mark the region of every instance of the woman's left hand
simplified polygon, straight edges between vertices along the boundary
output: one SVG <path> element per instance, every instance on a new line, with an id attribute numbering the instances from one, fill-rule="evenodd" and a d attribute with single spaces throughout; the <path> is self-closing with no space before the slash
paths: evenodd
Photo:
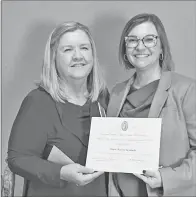
<path id="1" fill-rule="evenodd" d="M 163 186 L 162 181 L 161 175 L 159 170 L 157 171 L 145 170 L 147 171 L 143 171 L 143 174 L 135 174 L 134 172 L 134 175 L 142 180 L 146 183 L 152 188 L 155 189 L 153 188 L 158 188 Z"/>

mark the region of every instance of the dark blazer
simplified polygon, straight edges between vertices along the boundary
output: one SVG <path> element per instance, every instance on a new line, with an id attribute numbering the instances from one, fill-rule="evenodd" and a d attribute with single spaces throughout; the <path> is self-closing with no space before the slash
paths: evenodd
<path id="1" fill-rule="evenodd" d="M 88 196 L 94 194 L 98 196 L 106 196 L 106 190 L 105 175 L 102 175 L 88 185 L 79 187 L 74 184 L 60 180 L 60 170 L 62 165 L 51 162 L 43 159 L 46 144 L 55 145 L 63 152 L 75 162 L 84 164 L 85 159 L 82 152 L 88 146 L 85 142 L 81 133 L 76 133 L 73 129 L 71 132 L 65 123 L 65 113 L 70 113 L 70 112 L 63 110 L 64 104 L 62 103 L 55 102 L 49 94 L 41 87 L 30 92 L 25 98 L 21 106 L 13 125 L 10 136 L 8 146 L 8 165 L 13 172 L 23 177 L 27 180 L 29 180 L 29 185 L 27 193 L 27 196 Z M 104 102 L 106 98 L 100 97 L 101 106 L 105 105 Z"/>
<path id="2" fill-rule="evenodd" d="M 159 164 L 164 167 L 160 171 L 163 183 L 163 196 L 169 196 L 173 195 L 177 196 L 181 195 L 186 196 L 196 196 L 196 84 L 193 80 L 173 72 L 163 72 L 156 92 L 149 112 L 149 118 L 162 117 L 162 123 L 161 140 L 160 149 L 160 159 Z M 130 79 L 122 83 L 116 85 L 113 89 L 110 96 L 110 100 L 107 111 L 107 117 L 113 117 L 118 116 L 121 110 L 131 85 L 133 82 L 133 76 Z M 118 178 L 119 185 L 126 197 L 129 196 L 129 181 L 128 176 L 124 176 L 121 174 Z M 110 196 L 114 196 L 118 195 L 114 187 L 110 173 L 109 194 Z M 160 195 L 160 189 L 152 189 L 147 185 L 148 196 L 156 196 Z"/>

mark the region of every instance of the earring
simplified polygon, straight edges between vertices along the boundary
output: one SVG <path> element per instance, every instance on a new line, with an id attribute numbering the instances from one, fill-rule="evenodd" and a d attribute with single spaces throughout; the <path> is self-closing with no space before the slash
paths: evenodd
<path id="1" fill-rule="evenodd" d="M 127 55 L 125 53 L 124 55 L 124 60 L 127 61 L 128 61 Z"/>
<path id="2" fill-rule="evenodd" d="M 164 55 L 163 57 L 163 53 L 161 53 L 160 56 L 160 60 L 163 61 Z"/>

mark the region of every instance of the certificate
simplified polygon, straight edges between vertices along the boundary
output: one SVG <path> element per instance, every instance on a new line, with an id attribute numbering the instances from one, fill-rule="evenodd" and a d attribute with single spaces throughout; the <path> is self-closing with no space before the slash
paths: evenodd
<path id="1" fill-rule="evenodd" d="M 86 167 L 91 168 L 97 171 L 113 172 L 132 173 L 142 173 L 143 170 L 157 170 L 159 167 L 159 154 L 160 144 L 161 126 L 162 118 L 139 118 L 101 117 L 93 117 L 92 119 L 89 140 L 86 163 Z"/>

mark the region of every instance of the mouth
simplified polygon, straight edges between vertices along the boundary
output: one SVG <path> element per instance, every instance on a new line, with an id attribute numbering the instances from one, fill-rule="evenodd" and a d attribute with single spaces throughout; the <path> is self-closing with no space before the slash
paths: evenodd
<path id="1" fill-rule="evenodd" d="M 149 56 L 149 54 L 137 54 L 135 55 L 134 56 L 134 57 L 139 58 L 145 58 Z"/>
<path id="2" fill-rule="evenodd" d="M 87 64 L 82 63 L 79 63 L 71 65 L 71 67 L 83 67 Z"/>

